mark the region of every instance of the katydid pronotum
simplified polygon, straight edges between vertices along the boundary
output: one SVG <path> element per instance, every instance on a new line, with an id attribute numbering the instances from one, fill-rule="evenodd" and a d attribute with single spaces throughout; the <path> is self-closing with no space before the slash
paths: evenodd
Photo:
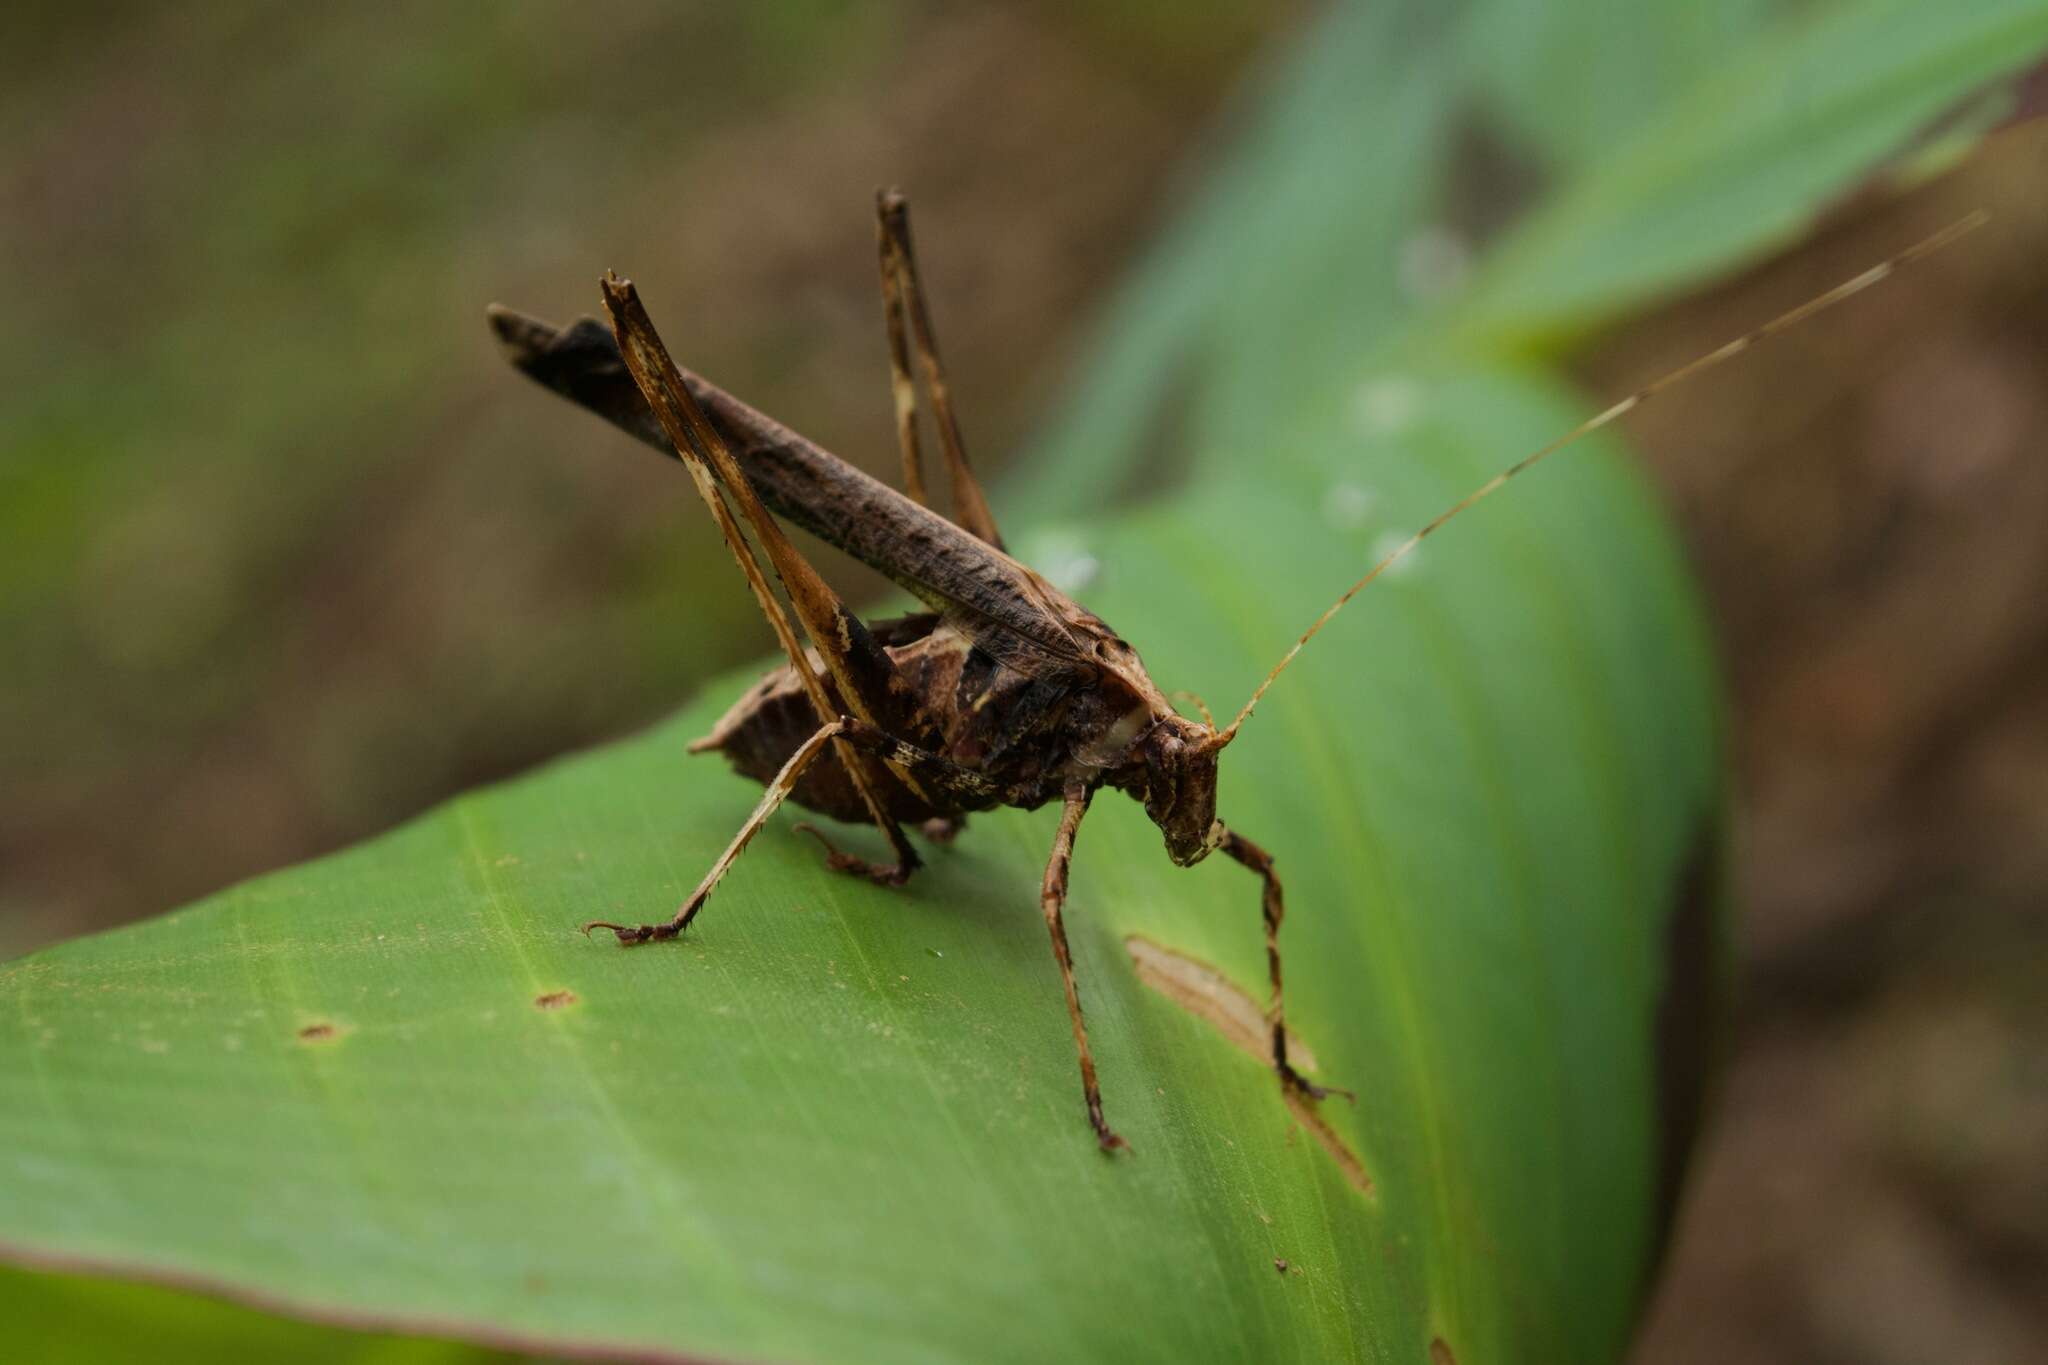
<path id="1" fill-rule="evenodd" d="M 673 363 L 631 284 L 608 274 L 601 285 L 610 329 L 588 317 L 563 330 L 499 307 L 489 313 L 497 337 L 517 368 L 685 465 L 779 641 L 787 661 L 744 695 L 691 751 L 716 751 L 767 789 L 728 847 L 668 921 L 634 925 L 592 921 L 629 945 L 672 938 L 688 927 L 749 842 L 785 799 L 839 820 L 876 825 L 891 855 L 878 864 L 838 851 L 813 827 L 831 867 L 887 885 L 902 884 L 921 864 L 904 826 L 940 843 L 955 837 L 973 811 L 1060 803 L 1061 815 L 1042 882 L 1041 905 L 1064 990 L 1090 1124 L 1105 1151 L 1126 1146 L 1105 1119 L 1063 921 L 1075 835 L 1096 791 L 1109 786 L 1136 798 L 1163 832 L 1170 861 L 1185 868 L 1219 851 L 1258 877 L 1268 965 L 1270 1060 L 1282 1086 L 1309 1100 L 1328 1095 L 1289 1062 L 1279 941 L 1284 899 L 1271 855 L 1217 817 L 1217 759 L 1299 651 L 1356 594 L 1450 520 L 1550 454 L 1627 413 L 1655 394 L 1862 290 L 1983 222 L 1978 213 L 1637 391 L 1505 469 L 1386 554 L 1302 633 L 1227 726 L 1181 716 L 1147 674 L 1135 650 L 1098 618 L 1007 553 L 962 442 L 914 257 L 903 196 L 886 190 L 877 199 L 877 236 L 904 490 L 901 494 Z M 879 571 L 920 600 L 926 611 L 868 624 L 849 610 L 783 533 L 775 513 Z M 931 510 L 922 469 L 913 354 L 925 381 L 951 483 L 952 518 Z"/>

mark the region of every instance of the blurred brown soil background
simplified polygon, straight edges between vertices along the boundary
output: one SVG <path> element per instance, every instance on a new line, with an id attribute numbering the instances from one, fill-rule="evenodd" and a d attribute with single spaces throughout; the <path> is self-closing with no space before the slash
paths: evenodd
<path id="1" fill-rule="evenodd" d="M 993 467 L 1031 432 L 1103 290 L 1175 206 L 1175 183 L 1257 41 L 1291 26 L 1294 10 L 1222 3 L 1193 25 L 1168 6 L 608 6 L 604 23 L 505 11 L 477 30 L 337 8 L 33 9 L 1 58 L 0 492 L 0 957 L 157 912 L 238 878 L 352 842 L 461 789 L 651 721 L 711 674 L 771 647 L 672 474 L 504 371 L 480 312 L 493 298 L 557 319 L 590 310 L 604 265 L 635 275 L 690 363 L 872 470 L 894 462 L 868 203 L 879 182 L 908 187 L 970 445 Z M 1998 219 L 1966 244 L 1632 420 L 1706 582 L 1729 680 L 1737 777 L 1740 995 L 1731 1068 L 1639 1356 L 1643 1361 L 2018 1361 L 2048 1334 L 2048 510 L 2048 133 L 2007 132 L 1958 172 L 1897 202 L 1850 205 L 1792 256 L 1631 326 L 1580 364 L 1590 392 L 1619 393 L 1982 204 Z M 668 75 L 649 74 L 643 53 L 678 54 Z"/>
<path id="2" fill-rule="evenodd" d="M 48 19 L 41 60 L 17 47 L 0 172 L 8 304 L 0 318 L 7 494 L 0 515 L 0 620 L 9 641 L 0 723 L 9 776 L 0 806 L 0 954 L 164 909 L 243 876 L 347 844 L 455 791 L 652 721 L 706 677 L 775 647 L 667 469 L 508 372 L 482 320 L 493 299 L 561 320 L 594 310 L 604 267 L 634 276 L 689 363 L 850 458 L 887 472 L 896 461 L 872 233 L 873 190 L 894 180 L 911 190 L 948 360 L 969 400 L 967 437 L 990 463 L 1018 445 L 1057 390 L 1061 348 L 1171 204 L 1166 182 L 1273 19 L 1250 2 L 1194 28 L 1145 4 L 1098 6 L 623 6 L 596 25 L 565 10 L 464 20 L 222 6 L 196 18 L 138 7 Z"/>
<path id="3" fill-rule="evenodd" d="M 1580 367 L 1593 389 L 1617 393 L 1980 206 L 1995 220 L 1965 245 L 1773 343 L 1769 353 L 1647 408 L 1631 429 L 1675 508 L 1711 604 L 1733 712 L 1739 924 L 1734 1062 L 1698 1167 L 1668 1278 L 1639 1353 L 1644 1361 L 2020 1362 L 2048 1343 L 2048 738 L 2048 198 L 2048 128 L 2037 123 L 2001 134 L 1954 174 L 1895 203 L 1853 205 L 1803 249 L 1741 280 L 1628 328 Z"/>

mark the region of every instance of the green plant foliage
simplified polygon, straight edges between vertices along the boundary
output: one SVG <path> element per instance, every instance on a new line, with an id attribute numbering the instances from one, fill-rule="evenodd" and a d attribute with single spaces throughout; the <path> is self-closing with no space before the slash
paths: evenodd
<path id="1" fill-rule="evenodd" d="M 1867 5 L 1826 9 L 1719 63 L 1543 206 L 1493 258 L 1470 303 L 1473 324 L 1512 332 L 1584 325 L 1702 272 L 1724 268 L 1742 254 L 1792 240 L 1814 212 L 1813 185 L 1846 185 L 1919 139 L 1989 83 L 2038 61 L 2048 41 L 2048 15 L 2034 0 L 1994 0 L 1954 6 L 1885 0 Z"/>
<path id="2" fill-rule="evenodd" d="M 1222 812 L 1282 860 L 1292 1021 L 1326 1077 L 1361 1094 L 1323 1109 L 1370 1190 L 1289 1115 L 1268 1072 L 1134 971 L 1128 940 L 1164 943 L 1255 991 L 1263 977 L 1256 884 L 1232 865 L 1174 870 L 1138 809 L 1107 794 L 1081 830 L 1068 923 L 1111 1118 L 1137 1150 L 1105 1159 L 1089 1133 L 1035 890 L 1052 829 L 1046 812 L 987 816 L 900 893 L 835 878 L 781 822 L 759 840 L 685 942 L 627 953 L 573 934 L 586 917 L 653 917 L 685 893 L 754 801 L 751 786 L 683 753 L 743 679 L 717 687 L 653 733 L 457 801 L 371 844 L 0 970 L 0 1245 L 131 1275 L 226 1287 L 325 1317 L 573 1347 L 777 1360 L 1364 1359 L 1603 1360 L 1621 1353 L 1654 1256 L 1677 1133 L 1657 1102 L 1698 1085 L 1671 1074 L 1703 1020 L 1658 1021 L 1678 982 L 1712 976 L 1711 889 L 1720 808 L 1715 697 L 1700 618 L 1666 531 L 1612 441 L 1598 440 L 1480 510 L 1352 608 L 1268 701 L 1224 762 Z M 1079 594 L 1142 649 L 1155 678 L 1234 706 L 1302 625 L 1386 543 L 1585 412 L 1555 378 L 1472 339 L 1548 328 L 1781 238 L 1907 138 L 1898 100 L 1928 117 L 2038 50 L 2048 8 L 1984 4 L 1904 23 L 1886 6 L 1755 31 L 1682 89 L 1644 91 L 1644 128 L 1688 129 L 1664 174 L 1647 139 L 1574 168 L 1458 309 L 1407 288 L 1389 264 L 1435 212 L 1461 71 L 1501 61 L 1484 18 L 1385 7 L 1335 14 L 1285 72 L 1241 152 L 1133 286 L 1100 346 L 1101 364 L 1010 517 L 1023 555 L 1088 582 Z M 1726 129 L 1726 71 L 1778 72 L 1821 33 L 1856 39 L 1827 71 L 1826 132 L 1744 177 L 1729 159 L 1770 144 L 1762 113 Z M 1685 251 L 1628 259 L 1563 251 L 1555 224 L 1630 243 L 1667 209 L 1736 191 L 1751 212 L 1689 222 Z M 1137 479 L 1161 444 L 1186 466 L 1176 491 L 1112 521 L 1074 511 Z"/>

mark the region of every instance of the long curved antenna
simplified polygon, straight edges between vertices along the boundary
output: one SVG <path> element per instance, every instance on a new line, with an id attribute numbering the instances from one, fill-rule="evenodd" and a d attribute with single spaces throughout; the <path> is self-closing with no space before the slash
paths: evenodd
<path id="1" fill-rule="evenodd" d="M 1315 635 L 1365 587 L 1413 551 L 1436 530 L 1548 456 L 1621 417 L 1665 389 L 1728 360 L 1759 343 L 1884 280 L 1898 270 L 1941 249 L 1990 220 L 1982 209 L 1793 309 L 1644 386 L 1500 472 L 1429 522 L 1381 559 L 1313 622 L 1267 675 L 1228 727 L 1218 733 L 1212 747 L 1219 749 L 1231 742 L 1263 696 Z"/>

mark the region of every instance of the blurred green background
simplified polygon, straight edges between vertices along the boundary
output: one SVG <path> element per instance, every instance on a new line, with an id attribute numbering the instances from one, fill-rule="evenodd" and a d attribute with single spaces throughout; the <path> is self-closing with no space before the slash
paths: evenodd
<path id="1" fill-rule="evenodd" d="M 0 956 L 165 909 L 237 878 L 354 841 L 455 791 L 660 716 L 702 677 L 771 646 L 674 473 L 503 370 L 480 318 L 491 299 L 559 318 L 591 310 L 602 267 L 633 273 L 687 361 L 871 470 L 894 463 L 868 204 L 876 184 L 906 187 L 971 447 L 993 469 L 1034 428 L 1119 268 L 1160 224 L 1263 41 L 1294 30 L 1307 8 L 1244 3 L 782 4 L 534 7 L 17 6 L 0 49 L 0 649 Z M 2048 600 L 2047 387 L 2048 137 L 2020 128 L 1908 199 L 1849 203 L 1802 253 L 1630 328 L 1583 362 L 1590 387 L 1617 393 L 1982 203 L 1998 226 L 1887 290 L 1880 305 L 1816 322 L 1753 363 L 1666 399 L 1633 427 L 1671 493 L 1712 595 L 1736 703 L 1745 1004 L 1735 1067 L 1643 1359 L 2015 1360 L 2047 1335 L 2048 1087 Z M 1571 130 L 1526 129 L 1526 143 L 1474 142 L 1475 222 L 1539 177 L 1537 150 Z"/>

